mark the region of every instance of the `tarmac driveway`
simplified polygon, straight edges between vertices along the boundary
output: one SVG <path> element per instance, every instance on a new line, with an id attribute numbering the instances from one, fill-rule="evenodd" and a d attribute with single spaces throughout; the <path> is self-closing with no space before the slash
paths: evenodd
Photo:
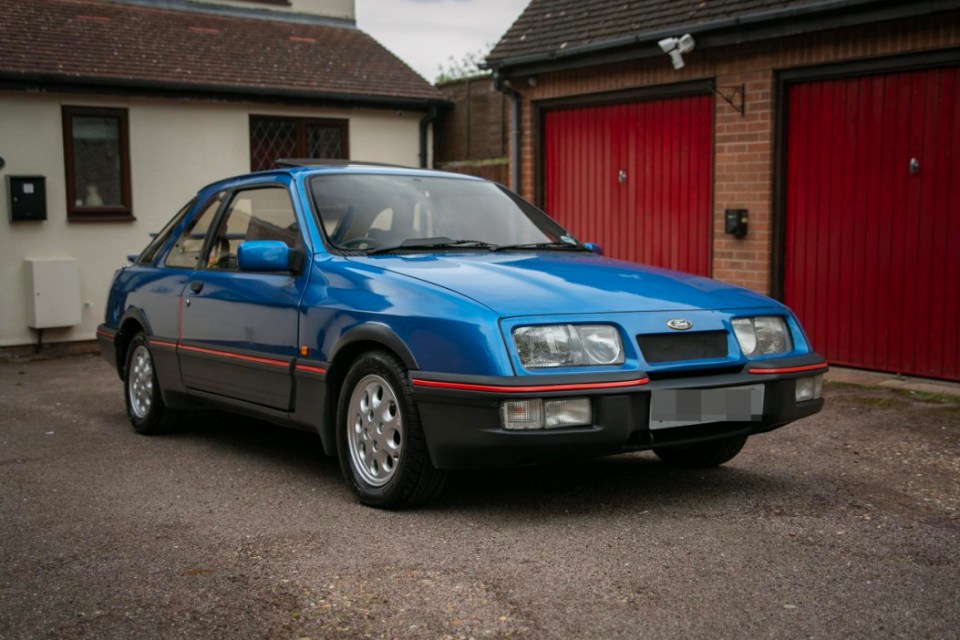
<path id="1" fill-rule="evenodd" d="M 219 414 L 201 414 L 180 434 L 151 438 L 134 435 L 124 416 L 121 383 L 105 363 L 92 356 L 0 366 L 0 638 L 332 638 L 349 637 L 686 638 L 958 638 L 960 628 L 960 408 L 955 400 L 887 390 L 831 385 L 823 414 L 749 441 L 743 453 L 723 468 L 700 473 L 669 469 L 649 454 L 633 454 L 563 466 L 454 474 L 441 500 L 426 509 L 391 514 L 359 506 L 341 480 L 337 461 L 323 457 L 317 437 Z"/>

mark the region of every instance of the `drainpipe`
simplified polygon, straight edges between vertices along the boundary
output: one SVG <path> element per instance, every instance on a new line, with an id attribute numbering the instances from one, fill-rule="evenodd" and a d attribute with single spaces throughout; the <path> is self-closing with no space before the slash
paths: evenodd
<path id="1" fill-rule="evenodd" d="M 499 68 L 496 68 L 493 73 L 494 88 L 508 96 L 511 100 L 511 157 L 510 161 L 511 171 L 511 189 L 519 194 L 521 187 L 521 151 L 520 147 L 521 137 L 521 95 L 513 88 L 505 84 Z"/>
<path id="2" fill-rule="evenodd" d="M 429 125 L 438 119 L 438 109 L 435 107 L 430 107 L 429 112 L 420 120 L 419 127 L 419 155 L 421 168 L 428 168 L 429 155 L 428 154 L 428 137 Z"/>

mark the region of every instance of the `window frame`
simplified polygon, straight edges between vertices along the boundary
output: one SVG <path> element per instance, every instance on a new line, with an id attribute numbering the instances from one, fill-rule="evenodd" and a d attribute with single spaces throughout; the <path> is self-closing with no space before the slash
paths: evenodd
<path id="1" fill-rule="evenodd" d="M 132 202 L 129 137 L 129 112 L 127 108 L 64 106 L 60 107 L 62 112 L 63 140 L 67 204 L 67 220 L 71 222 L 97 222 L 120 221 L 127 222 L 134 221 Z M 75 116 L 117 118 L 119 126 L 120 173 L 121 205 L 89 207 L 79 207 L 75 204 L 77 196 L 75 186 L 73 130 L 73 120 Z"/>
<path id="2" fill-rule="evenodd" d="M 340 128 L 342 132 L 342 145 L 343 157 L 332 160 L 350 160 L 350 139 L 349 130 L 350 120 L 346 118 L 318 118 L 279 116 L 267 114 L 250 114 L 248 126 L 248 139 L 250 150 L 250 171 L 258 171 L 255 164 L 254 147 L 252 137 L 253 128 L 256 121 L 275 121 L 292 122 L 296 124 L 297 136 L 296 152 L 293 158 L 300 159 L 310 159 L 308 153 L 308 144 L 307 127 L 311 125 Z M 268 170 L 276 167 L 271 166 L 261 170 Z"/>

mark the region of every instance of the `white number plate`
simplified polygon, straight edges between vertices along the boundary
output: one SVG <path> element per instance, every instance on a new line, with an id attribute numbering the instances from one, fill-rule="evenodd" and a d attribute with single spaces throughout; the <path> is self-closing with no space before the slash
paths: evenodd
<path id="1" fill-rule="evenodd" d="M 759 421 L 762 417 L 764 390 L 764 385 L 754 385 L 707 389 L 683 389 L 655 390 L 651 392 L 650 419 L 649 428 L 652 430 L 718 422 L 740 422 Z"/>

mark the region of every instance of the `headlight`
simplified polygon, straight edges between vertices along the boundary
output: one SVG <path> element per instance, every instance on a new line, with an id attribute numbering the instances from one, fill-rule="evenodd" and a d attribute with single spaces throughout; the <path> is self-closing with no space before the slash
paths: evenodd
<path id="1" fill-rule="evenodd" d="M 513 332 L 514 340 L 521 363 L 526 369 L 535 368 L 583 366 L 620 364 L 624 362 L 624 355 L 619 333 L 613 325 L 545 325 L 537 326 L 517 327 Z"/>
<path id="2" fill-rule="evenodd" d="M 748 356 L 790 352 L 793 348 L 791 336 L 783 318 L 772 316 L 760 316 L 751 318 L 739 318 L 732 321 L 733 328 L 743 354 Z"/>

